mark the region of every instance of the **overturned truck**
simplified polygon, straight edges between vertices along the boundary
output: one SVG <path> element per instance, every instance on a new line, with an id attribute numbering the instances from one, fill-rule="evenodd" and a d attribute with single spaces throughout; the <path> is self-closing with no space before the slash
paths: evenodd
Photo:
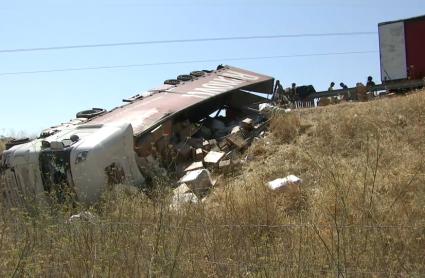
<path id="1" fill-rule="evenodd" d="M 146 181 L 157 175 L 167 175 L 165 171 L 172 171 L 177 178 L 182 177 L 186 171 L 193 169 L 193 163 L 215 163 L 231 154 L 231 149 L 242 150 L 253 134 L 260 132 L 265 120 L 258 112 L 258 104 L 268 101 L 258 93 L 269 94 L 273 92 L 274 78 L 230 66 L 220 66 L 214 71 L 196 71 L 167 80 L 159 87 L 123 100 L 125 104 L 108 111 L 96 109 L 79 112 L 76 118 L 67 123 L 44 130 L 38 139 L 30 141 L 19 141 L 9 144 L 9 148 L 1 154 L 0 171 L 0 188 L 3 201 L 9 206 L 14 206 L 47 193 L 63 194 L 66 190 L 74 192 L 77 199 L 82 202 L 91 203 L 97 200 L 108 185 L 123 184 L 143 187 Z M 204 161 L 206 157 L 212 157 L 212 161 Z"/>

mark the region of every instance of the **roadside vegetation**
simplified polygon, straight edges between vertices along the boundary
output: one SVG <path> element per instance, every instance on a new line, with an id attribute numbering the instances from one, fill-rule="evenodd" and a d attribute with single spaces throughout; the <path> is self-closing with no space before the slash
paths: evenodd
<path id="1" fill-rule="evenodd" d="M 270 124 L 270 132 L 265 138 L 255 141 L 246 154 L 245 163 L 231 174 L 219 176 L 216 187 L 202 203 L 188 205 L 176 211 L 170 208 L 170 190 L 163 181 L 157 181 L 157 192 L 150 197 L 123 189 L 109 191 L 100 203 L 89 208 L 70 202 L 64 205 L 55 204 L 0 211 L 0 276 L 80 276 L 159 277 L 165 276 L 186 277 L 220 277 L 233 276 L 268 277 L 423 277 L 425 273 L 425 155 L 425 91 L 404 96 L 361 103 L 348 103 L 274 115 Z M 280 193 L 267 190 L 265 182 L 293 174 L 303 179 L 303 184 Z M 69 215 L 88 209 L 96 216 L 92 220 L 67 223 Z"/>

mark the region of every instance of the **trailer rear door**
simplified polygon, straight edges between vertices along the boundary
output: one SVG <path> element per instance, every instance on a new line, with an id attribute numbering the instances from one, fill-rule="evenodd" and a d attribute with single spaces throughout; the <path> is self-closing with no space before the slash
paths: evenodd
<path id="1" fill-rule="evenodd" d="M 422 17 L 409 20 L 405 22 L 405 35 L 407 55 L 407 65 L 409 69 L 409 74 L 411 79 L 420 79 L 425 77 L 425 17 Z"/>
<path id="2" fill-rule="evenodd" d="M 393 22 L 379 25 L 379 32 L 381 64 L 381 79 L 383 82 L 387 81 L 403 79 L 407 79 L 407 70 L 405 40 L 404 24 L 403 20 L 398 22 Z"/>

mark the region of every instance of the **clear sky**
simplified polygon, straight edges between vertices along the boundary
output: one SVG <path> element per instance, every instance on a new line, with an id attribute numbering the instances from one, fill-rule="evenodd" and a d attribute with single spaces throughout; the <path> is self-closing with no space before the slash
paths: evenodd
<path id="1" fill-rule="evenodd" d="M 20 0 L 8 1 L 2 0 L 0 7 L 0 134 L 9 135 L 23 132 L 29 135 L 36 135 L 41 129 L 72 119 L 78 111 L 94 107 L 112 108 L 121 104 L 122 99 L 162 84 L 164 80 L 195 70 L 215 68 L 219 62 L 210 62 L 80 71 L 9 75 L 3 73 L 82 67 L 154 63 L 217 59 L 222 59 L 220 63 L 228 64 L 273 76 L 287 86 L 294 81 L 298 84 L 313 84 L 317 90 L 326 89 L 331 81 L 343 82 L 350 86 L 372 74 L 379 82 L 378 34 L 369 35 L 338 37 L 309 37 L 203 42 L 181 43 L 59 50 L 30 52 L 1 53 L 1 50 L 9 49 L 140 41 L 293 34 L 349 32 L 377 32 L 377 23 L 425 14 L 425 1 L 421 0 L 199 0 L 106 0 L 102 1 L 74 0 Z M 362 51 L 371 51 L 375 53 L 343 55 L 302 57 L 230 61 L 225 58 L 231 58 Z"/>

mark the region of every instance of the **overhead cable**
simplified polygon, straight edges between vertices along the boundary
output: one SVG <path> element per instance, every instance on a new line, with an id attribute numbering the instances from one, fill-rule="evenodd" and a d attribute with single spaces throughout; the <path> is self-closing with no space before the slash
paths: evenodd
<path id="1" fill-rule="evenodd" d="M 312 37 L 320 37 L 343 36 L 375 35 L 377 32 L 341 32 L 339 33 L 315 33 L 293 34 L 266 35 L 250 36 L 242 36 L 220 37 L 203 38 L 181 39 L 160 40 L 142 41 L 108 43 L 86 44 L 67 45 L 26 48 L 0 49 L 0 53 L 7 53 L 30 52 L 41 51 L 64 50 L 74 49 L 91 48 L 116 47 L 127 46 L 147 45 L 160 44 L 183 43 L 218 41 L 244 40 L 267 39 L 289 38 Z"/>
<path id="2" fill-rule="evenodd" d="M 148 63 L 138 64 L 116 65 L 95 66 L 79 67 L 62 68 L 41 70 L 23 71 L 9 72 L 0 72 L 0 76 L 33 74 L 48 73 L 62 72 L 81 71 L 93 70 L 116 69 L 130 68 L 145 67 L 153 66 L 170 65 L 187 64 L 198 63 L 209 63 L 214 62 L 225 63 L 229 61 L 238 61 L 261 60 L 272 59 L 293 58 L 323 56 L 348 55 L 377 53 L 377 51 L 370 50 L 366 51 L 337 52 L 319 53 L 303 54 L 285 55 L 265 56 L 249 57 L 227 58 L 216 59 L 194 60 L 163 62 Z"/>

